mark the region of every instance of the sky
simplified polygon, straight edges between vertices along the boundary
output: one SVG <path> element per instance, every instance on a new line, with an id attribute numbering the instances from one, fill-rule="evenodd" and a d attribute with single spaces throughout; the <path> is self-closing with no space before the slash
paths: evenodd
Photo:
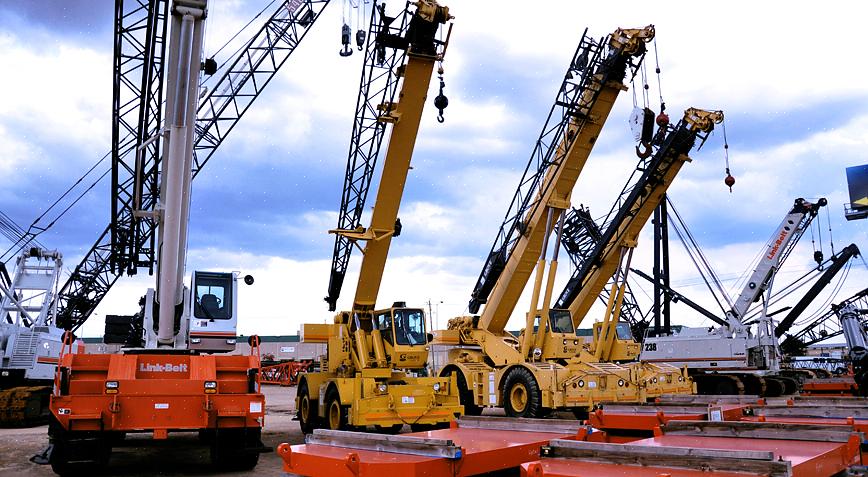
<path id="1" fill-rule="evenodd" d="M 722 127 L 717 130 L 669 188 L 670 196 L 730 294 L 737 294 L 755 259 L 796 198 L 827 197 L 829 204 L 816 221 L 814 244 L 807 233 L 778 276 L 780 284 L 811 270 L 813 249 L 821 247 L 827 256 L 851 243 L 868 248 L 868 221 L 845 221 L 842 206 L 848 201 L 845 167 L 868 163 L 868 67 L 858 56 L 867 6 L 850 2 L 750 2 L 706 5 L 686 8 L 673 2 L 620 2 L 617 7 L 571 1 L 489 3 L 453 0 L 454 28 L 443 67 L 449 106 L 440 125 L 432 104 L 426 106 L 400 212 L 404 232 L 392 242 L 378 306 L 401 300 L 429 309 L 440 328 L 449 318 L 467 313 L 467 301 L 583 31 L 600 38 L 618 27 L 656 26 L 657 38 L 646 61 L 651 108 L 658 112 L 661 93 L 673 120 L 689 107 L 724 110 L 731 171 L 737 181 L 731 193 L 726 186 Z M 239 290 L 239 331 L 244 334 L 296 334 L 301 323 L 331 320 L 325 301 L 334 236 L 326 233 L 336 225 L 362 61 L 360 52 L 344 59 L 338 55 L 343 4 L 335 0 L 287 62 L 194 182 L 187 270 L 234 270 L 255 276 L 256 282 Z M 25 228 L 110 149 L 113 2 L 47 0 L 0 2 L 0 61 L 7 73 L 0 77 L 0 173 L 6 180 L 0 192 L 0 209 Z M 573 192 L 573 205 L 588 205 L 596 218 L 606 213 L 637 162 L 627 120 L 636 100 L 641 104 L 641 80 L 621 94 Z M 110 221 L 110 182 L 103 179 L 38 239 L 63 253 L 67 272 L 74 268 Z M 261 11 L 266 11 L 216 56 L 219 64 L 277 7 L 266 0 L 211 0 L 204 50 L 211 55 Z M 84 336 L 101 336 L 104 315 L 135 313 L 137 300 L 155 280 L 145 272 L 120 279 L 82 329 Z M 672 246 L 672 283 L 678 291 L 709 307 L 713 302 L 693 265 L 676 241 Z M 835 295 L 822 295 L 804 316 L 810 316 L 866 287 L 868 271 L 857 259 Z M 652 238 L 646 226 L 633 259 L 638 268 L 650 271 Z M 360 257 L 354 254 L 338 308 L 351 306 Z M 675 306 L 674 323 L 703 326 L 710 324 L 682 306 Z M 529 300 L 525 295 L 510 320 L 510 329 L 521 329 Z M 648 306 L 649 286 L 633 281 L 641 305 Z M 570 271 L 563 259 L 556 294 Z M 583 324 L 602 318 L 602 311 L 594 308 Z M 75 190 L 85 190 L 96 177 L 90 175 Z M 404 2 L 391 1 L 392 13 Z M 433 81 L 428 98 L 438 93 Z"/>

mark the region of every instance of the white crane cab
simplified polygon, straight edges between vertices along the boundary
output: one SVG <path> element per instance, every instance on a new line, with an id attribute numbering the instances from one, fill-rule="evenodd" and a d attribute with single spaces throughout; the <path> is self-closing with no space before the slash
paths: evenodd
<path id="1" fill-rule="evenodd" d="M 237 306 L 239 273 L 233 272 L 193 271 L 190 282 L 193 286 L 183 286 L 183 300 L 180 313 L 176 313 L 174 348 L 194 350 L 204 352 L 230 352 L 235 350 L 237 337 Z M 149 289 L 145 298 L 144 325 L 146 339 L 145 348 L 157 349 L 156 318 L 159 314 L 155 301 L 157 290 Z M 247 285 L 254 283 L 253 276 L 247 275 L 242 278 Z"/>

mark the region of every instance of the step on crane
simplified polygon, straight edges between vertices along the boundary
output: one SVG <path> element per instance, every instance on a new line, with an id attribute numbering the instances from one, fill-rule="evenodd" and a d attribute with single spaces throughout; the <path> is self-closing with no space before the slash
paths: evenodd
<path id="1" fill-rule="evenodd" d="M 48 421 L 49 412 L 48 402 L 61 344 L 63 330 L 56 327 L 53 322 L 55 301 L 62 265 L 62 254 L 54 250 L 32 247 L 23 251 L 17 258 L 11 277 L 0 283 L 0 386 L 0 425 L 12 427 L 40 425 Z"/>
<path id="2" fill-rule="evenodd" d="M 396 301 L 390 308 L 377 310 L 376 302 L 391 241 L 401 230 L 398 212 L 435 63 L 443 60 L 450 34 L 442 41 L 437 39 L 438 32 L 452 17 L 448 8 L 432 0 L 409 3 L 398 17 L 386 16 L 384 4 L 375 4 L 367 46 L 342 202 L 339 226 L 350 226 L 329 231 L 337 235 L 328 298 L 330 310 L 334 310 L 352 247 L 364 242 L 362 264 L 351 310 L 336 313 L 332 324 L 303 324 L 300 335 L 303 343 L 327 343 L 327 356 L 321 360 L 321 371 L 306 373 L 300 379 L 297 391 L 296 410 L 302 431 L 307 434 L 318 428 L 334 430 L 375 426 L 380 432 L 397 433 L 407 423 L 415 430 L 445 425 L 463 413 L 456 383 L 452 378 L 426 377 L 429 338 L 425 328 L 424 311 Z M 392 125 L 370 227 L 365 228 L 358 225 L 380 144 L 388 124 Z M 441 91 L 434 104 L 440 111 L 440 121 L 446 104 L 441 71 Z"/>
<path id="3" fill-rule="evenodd" d="M 473 292 L 469 308 L 473 314 L 485 303 L 482 315 L 451 318 L 447 330 L 438 332 L 438 344 L 447 348 L 448 363 L 440 372 L 441 376 L 457 375 L 466 414 L 479 414 L 484 407 L 504 407 L 510 417 L 540 417 L 556 409 L 568 409 L 581 416 L 598 401 L 642 401 L 657 392 L 690 392 L 693 384 L 675 367 L 656 368 L 660 375 L 648 374 L 638 367 L 626 368 L 605 360 L 604 345 L 591 351 L 576 334 L 576 327 L 588 309 L 580 310 L 579 305 L 589 307 L 618 266 L 618 252 L 624 245 L 624 231 L 637 235 L 643 221 L 624 220 L 643 213 L 641 198 L 663 193 L 687 156 L 698 134 L 704 138 L 723 114 L 691 109 L 664 142 L 678 147 L 661 149 L 644 166 L 641 181 L 631 188 L 628 200 L 600 243 L 599 262 L 595 262 L 594 282 L 581 290 L 589 291 L 567 309 L 550 308 L 564 211 L 570 207 L 571 192 L 619 92 L 625 90 L 624 77 L 635 74 L 654 35 L 653 26 L 637 29 L 620 29 L 598 42 L 583 36 L 522 181 Z M 536 275 L 525 329 L 517 339 L 504 329 L 535 266 Z M 539 304 L 545 272 L 548 239 L 555 227 L 559 224 L 541 308 Z M 606 342 L 616 331 L 605 324 Z M 629 229 L 635 222 L 639 229 Z"/>
<path id="4" fill-rule="evenodd" d="M 207 0 L 174 0 L 170 13 L 169 61 L 167 68 L 164 136 L 158 199 L 151 210 L 136 208 L 133 214 L 153 221 L 158 231 L 157 289 L 148 289 L 142 311 L 145 347 L 125 349 L 121 354 L 86 354 L 79 348 L 73 349 L 72 332 L 65 332 L 50 402 L 52 417 L 49 426 L 50 447 L 48 460 L 56 474 L 85 473 L 107 464 L 114 443 L 127 432 L 150 432 L 155 439 L 166 439 L 170 431 L 198 431 L 210 445 L 212 463 L 223 468 L 251 469 L 256 465 L 260 452 L 266 450 L 260 439 L 264 416 L 264 395 L 260 392 L 258 338 L 251 337 L 251 355 L 215 355 L 235 349 L 239 276 L 234 272 L 193 271 L 189 288 L 184 283 L 194 141 L 200 72 L 205 67 L 201 59 Z M 245 276 L 244 282 L 252 285 L 253 277 Z"/>
<path id="5" fill-rule="evenodd" d="M 847 247 L 830 260 L 831 264 L 822 277 L 780 324 L 775 325 L 767 311 L 775 276 L 813 220 L 827 201 L 822 198 L 813 202 L 798 197 L 765 246 L 763 254 L 740 294 L 731 303 L 723 319 L 665 287 L 664 292 L 674 296 L 717 324 L 718 328 L 682 328 L 679 333 L 665 336 L 645 336 L 640 356 L 641 360 L 656 363 L 662 362 L 687 367 L 698 386 L 699 392 L 705 394 L 751 394 L 771 396 L 794 393 L 798 388 L 797 376 L 782 374 L 781 365 L 782 357 L 777 339 L 786 332 L 808 305 L 831 279 L 859 251 L 854 245 Z M 749 311 L 757 301 L 763 301 L 758 318 L 750 319 Z M 818 265 L 823 263 L 821 256 L 817 254 Z M 648 279 L 655 280 L 647 275 L 638 273 Z M 756 333 L 752 327 L 756 323 Z"/>

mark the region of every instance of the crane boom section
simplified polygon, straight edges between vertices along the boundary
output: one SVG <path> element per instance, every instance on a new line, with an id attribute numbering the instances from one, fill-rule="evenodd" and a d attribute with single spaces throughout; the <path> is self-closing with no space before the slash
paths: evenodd
<path id="1" fill-rule="evenodd" d="M 384 34 L 377 39 L 376 49 L 394 48 L 407 50 L 406 63 L 398 68 L 403 80 L 396 102 L 385 102 L 378 107 L 380 122 L 393 124 L 383 164 L 383 169 L 371 219 L 371 225 L 366 229 L 340 229 L 331 231 L 348 239 L 366 241 L 353 307 L 353 312 L 370 312 L 374 309 L 392 237 L 401 233 L 398 214 L 426 98 L 435 62 L 442 61 L 446 43 L 435 40 L 440 25 L 451 19 L 447 7 L 442 7 L 432 0 L 417 3 L 417 9 L 409 23 L 405 36 Z M 386 15 L 381 15 L 382 21 L 391 21 Z"/>
<path id="2" fill-rule="evenodd" d="M 737 329 L 751 305 L 759 299 L 760 295 L 767 290 L 773 277 L 818 212 L 820 207 L 826 205 L 826 199 L 821 199 L 814 204 L 798 197 L 792 208 L 772 235 L 766 246 L 765 252 L 761 257 L 757 266 L 747 281 L 742 291 L 735 301 L 733 307 L 727 314 L 727 320 L 731 322 L 731 327 Z"/>
<path id="3" fill-rule="evenodd" d="M 396 19 L 388 23 L 383 21 L 385 13 L 375 5 L 372 14 L 357 102 L 338 219 L 337 229 L 351 230 L 360 228 L 364 208 L 387 127 L 387 123 L 379 120 L 381 115 L 379 105 L 394 103 L 400 83 L 399 69 L 406 61 L 406 49 L 382 48 L 383 34 L 401 35 L 408 27 L 410 15 L 406 12 L 401 15 L 400 22 Z M 329 311 L 335 311 L 349 263 L 356 241 L 336 233 L 327 295 L 325 298 Z"/>
<path id="4" fill-rule="evenodd" d="M 715 125 L 723 120 L 723 113 L 718 111 L 707 111 L 691 108 L 685 112 L 684 118 L 659 141 L 659 147 L 651 157 L 638 166 L 637 171 L 642 174 L 634 184 L 628 183 L 615 205 L 617 212 L 604 228 L 604 233 L 582 268 L 576 271 L 580 286 L 574 299 L 568 302 L 574 326 L 578 327 L 596 299 L 617 269 L 622 247 L 635 247 L 640 232 L 684 163 L 691 160 L 687 155 L 693 147 L 698 137 L 704 141 Z"/>
<path id="5" fill-rule="evenodd" d="M 512 246 L 500 272 L 488 262 L 484 267 L 471 301 L 471 311 L 476 303 L 487 303 L 479 320 L 479 327 L 494 333 L 502 333 L 539 258 L 547 231 L 545 221 L 549 208 L 567 209 L 572 191 L 619 93 L 627 89 L 623 82 L 628 70 L 634 74 L 644 55 L 646 42 L 654 37 L 653 25 L 642 29 L 618 30 L 608 38 L 608 42 L 586 43 L 584 36 L 562 85 L 552 111 L 528 166 L 528 172 L 540 153 L 550 155 L 540 162 L 536 175 L 537 181 L 525 193 L 521 188 L 530 181 L 523 179 L 494 247 L 489 255 L 489 262 L 503 256 L 512 241 Z M 560 137 L 554 137 L 558 144 L 544 152 L 541 147 L 550 131 L 548 124 L 556 110 L 563 107 L 567 109 L 563 113 Z M 523 195 L 524 205 L 516 206 Z M 489 289 L 485 282 L 494 284 Z"/>
<path id="6" fill-rule="evenodd" d="M 383 170 L 368 231 L 369 239 L 365 245 L 358 283 L 354 300 L 353 309 L 373 310 L 375 304 L 392 238 L 397 231 L 396 222 L 415 144 L 425 100 L 435 61 L 435 57 L 410 53 L 405 69 L 404 83 L 399 98 L 399 102 L 383 114 L 380 120 L 394 123 L 385 157 Z"/>
<path id="7" fill-rule="evenodd" d="M 176 307 L 183 301 L 183 282 L 190 198 L 190 190 L 195 122 L 198 83 L 206 13 L 206 1 L 185 3 L 176 0 L 172 13 L 169 66 L 167 83 L 168 95 L 166 105 L 166 126 L 168 137 L 164 144 L 163 179 L 161 183 L 162 214 L 159 218 L 159 233 L 160 253 L 158 261 L 158 291 L 160 304 L 158 338 L 161 345 L 174 343 Z"/>

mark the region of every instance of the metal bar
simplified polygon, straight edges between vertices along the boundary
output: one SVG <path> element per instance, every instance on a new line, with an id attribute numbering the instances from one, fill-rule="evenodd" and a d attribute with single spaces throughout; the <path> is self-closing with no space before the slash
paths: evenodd
<path id="1" fill-rule="evenodd" d="M 318 429 L 305 437 L 305 443 L 309 445 L 321 445 L 333 447 L 368 450 L 382 452 L 454 459 L 460 459 L 462 455 L 461 448 L 455 445 L 451 439 L 440 439 L 398 435 L 394 436 L 373 434 L 361 432 L 341 431 Z"/>
<path id="2" fill-rule="evenodd" d="M 804 424 L 745 422 L 728 421 L 724 422 L 702 421 L 671 421 L 660 427 L 665 435 L 681 435 L 715 437 L 737 437 L 824 442 L 848 442 L 852 434 L 852 428 L 848 426 L 814 425 Z"/>
<path id="3" fill-rule="evenodd" d="M 868 419 L 868 408 L 862 405 L 843 406 L 809 405 L 781 406 L 775 405 L 769 406 L 757 407 L 753 409 L 754 414 L 760 416 L 814 417 L 821 418 L 836 418 L 845 419 L 849 418 L 860 419 Z"/>
<path id="4" fill-rule="evenodd" d="M 513 418 L 485 416 L 462 416 L 458 421 L 459 428 L 468 429 L 476 429 L 503 430 L 521 432 L 538 432 L 564 434 L 577 434 L 581 428 L 587 427 L 577 420 L 551 419 Z"/>
<path id="5" fill-rule="evenodd" d="M 627 444 L 614 444 L 561 440 L 553 440 L 541 450 L 541 457 L 575 459 L 580 462 L 612 463 L 621 466 L 639 466 L 657 468 L 701 469 L 707 472 L 750 472 L 771 477 L 791 477 L 792 466 L 790 462 L 776 461 L 773 452 L 714 449 L 703 449 L 680 447 L 664 447 Z M 626 476 L 629 471 L 622 468 Z"/>

